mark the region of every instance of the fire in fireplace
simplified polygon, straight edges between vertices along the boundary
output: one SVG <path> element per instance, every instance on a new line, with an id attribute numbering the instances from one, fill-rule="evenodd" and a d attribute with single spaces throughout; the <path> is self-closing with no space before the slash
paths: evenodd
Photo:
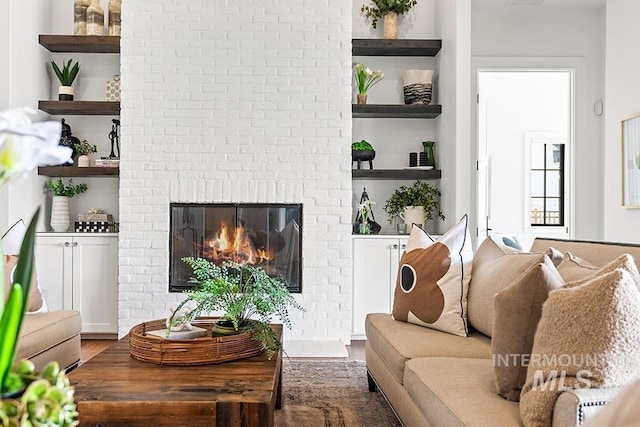
<path id="1" fill-rule="evenodd" d="M 179 292 L 193 287 L 189 280 L 193 271 L 182 261 L 182 257 L 198 257 L 207 259 L 220 266 L 224 261 L 229 261 L 263 267 L 269 275 L 283 278 L 291 292 L 301 292 L 301 248 L 302 204 L 199 204 L 171 203 L 170 208 L 170 255 L 169 288 L 170 292 Z"/>

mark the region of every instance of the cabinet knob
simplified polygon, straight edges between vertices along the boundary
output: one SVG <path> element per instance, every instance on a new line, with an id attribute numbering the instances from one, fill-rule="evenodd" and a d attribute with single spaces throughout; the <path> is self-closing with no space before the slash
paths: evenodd
<path id="1" fill-rule="evenodd" d="M 64 242 L 64 245 L 65 247 L 69 247 L 71 245 L 70 242 Z"/>
<path id="2" fill-rule="evenodd" d="M 75 247 L 79 246 L 78 245 L 78 242 L 73 242 L 72 246 Z"/>
<path id="3" fill-rule="evenodd" d="M 400 247 L 400 249 L 406 249 L 407 244 L 406 246 L 406 244 L 401 244 Z"/>
<path id="4" fill-rule="evenodd" d="M 398 249 L 398 244 L 395 244 L 391 245 L 391 248 L 394 249 Z"/>

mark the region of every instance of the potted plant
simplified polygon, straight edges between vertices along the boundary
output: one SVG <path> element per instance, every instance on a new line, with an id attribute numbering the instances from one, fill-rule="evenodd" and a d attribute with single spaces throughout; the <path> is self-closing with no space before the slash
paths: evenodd
<path id="1" fill-rule="evenodd" d="M 55 181 L 49 180 L 46 181 L 46 185 L 53 193 L 51 216 L 51 220 L 50 224 L 54 231 L 59 232 L 63 232 L 67 231 L 70 225 L 69 206 L 69 200 L 76 195 L 84 193 L 87 189 L 87 185 L 85 183 L 74 185 L 72 179 L 69 180 L 68 184 L 64 184 L 61 178 L 59 178 Z"/>
<path id="2" fill-rule="evenodd" d="M 384 73 L 378 70 L 373 71 L 366 67 L 365 63 L 359 63 L 353 66 L 354 78 L 358 90 L 357 99 L 357 104 L 366 104 L 367 98 L 367 91 L 384 77 Z"/>
<path id="3" fill-rule="evenodd" d="M 286 326 L 291 328 L 288 307 L 304 310 L 289 292 L 282 278 L 269 276 L 263 268 L 229 261 L 219 266 L 204 258 L 185 257 L 181 260 L 192 268 L 194 276 L 189 281 L 197 286 L 193 290 L 184 291 L 187 297 L 173 313 L 181 313 L 181 308 L 192 301 L 196 307 L 191 311 L 176 318 L 172 314 L 166 336 L 170 335 L 171 325 L 188 322 L 203 314 L 215 311 L 223 313 L 213 330 L 213 334 L 240 333 L 250 333 L 253 339 L 261 343 L 270 359 L 281 345 L 270 325 L 271 318 L 277 318 Z"/>
<path id="4" fill-rule="evenodd" d="M 373 170 L 372 161 L 376 154 L 374 149 L 370 143 L 363 139 L 363 140 L 352 143 L 352 161 L 357 161 L 357 168 L 360 169 L 362 161 L 369 161 L 370 167 Z"/>
<path id="5" fill-rule="evenodd" d="M 79 71 L 80 66 L 77 61 L 73 66 L 71 65 L 73 60 L 70 58 L 66 64 L 63 60 L 63 69 L 61 70 L 54 60 L 51 61 L 52 67 L 61 85 L 59 88 L 59 100 L 64 101 L 72 101 L 74 98 L 74 90 L 72 85 Z"/>
<path id="6" fill-rule="evenodd" d="M 78 155 L 77 161 L 78 163 L 78 167 L 86 167 L 90 166 L 90 159 L 89 155 L 98 151 L 96 145 L 90 145 L 86 139 L 78 143 L 75 143 L 74 146 L 75 151 Z"/>
<path id="7" fill-rule="evenodd" d="M 423 227 L 425 220 L 430 220 L 439 217 L 444 221 L 445 217 L 440 209 L 439 199 L 441 192 L 436 188 L 422 181 L 417 181 L 410 187 L 402 186 L 396 189 L 389 199 L 386 202 L 383 209 L 389 216 L 390 225 L 397 216 L 410 225 L 414 223 Z"/>
<path id="8" fill-rule="evenodd" d="M 371 19 L 371 24 L 374 29 L 377 28 L 377 23 L 378 19 L 383 18 L 384 22 L 383 35 L 384 39 L 397 39 L 397 15 L 405 13 L 417 4 L 417 0 L 371 0 L 373 6 L 362 5 L 361 10 L 365 17 Z"/>

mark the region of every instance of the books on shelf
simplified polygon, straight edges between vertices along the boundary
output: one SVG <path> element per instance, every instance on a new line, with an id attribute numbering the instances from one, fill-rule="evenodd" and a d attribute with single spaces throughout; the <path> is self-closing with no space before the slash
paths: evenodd
<path id="1" fill-rule="evenodd" d="M 95 164 L 96 167 L 119 167 L 120 159 L 116 158 L 106 158 L 102 158 L 96 159 Z"/>

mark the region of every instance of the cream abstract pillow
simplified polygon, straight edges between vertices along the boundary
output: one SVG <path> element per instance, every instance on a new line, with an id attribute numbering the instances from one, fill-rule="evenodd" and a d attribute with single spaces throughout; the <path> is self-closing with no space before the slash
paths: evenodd
<path id="1" fill-rule="evenodd" d="M 394 319 L 419 325 L 461 336 L 468 336 L 466 310 L 468 285 L 470 280 L 473 255 L 466 214 L 457 224 L 437 240 L 433 241 L 425 232 L 414 226 L 407 246 L 408 250 L 403 255 L 400 262 L 394 297 L 393 312 Z"/>
<path id="2" fill-rule="evenodd" d="M 528 358 L 531 352 L 536 329 L 542 313 L 542 307 L 550 292 L 563 286 L 564 282 L 551 260 L 545 255 L 543 262 L 535 264 L 528 269 L 510 285 L 498 293 L 495 298 L 494 309 L 494 323 L 491 344 L 493 356 L 493 363 L 497 392 L 504 398 L 511 401 L 519 401 L 520 393 L 526 379 Z"/>
<path id="3" fill-rule="evenodd" d="M 640 378 L 640 294 L 637 278 L 625 269 L 617 269 L 594 278 L 578 286 L 566 287 L 551 292 L 543 307 L 542 316 L 536 332 L 526 382 L 521 393 L 520 404 L 521 416 L 525 426 L 551 426 L 555 400 L 564 389 L 623 386 Z"/>
<path id="4" fill-rule="evenodd" d="M 544 261 L 545 253 L 526 253 L 518 252 L 496 244 L 492 239 L 486 238 L 473 256 L 473 277 L 469 286 L 468 301 L 468 317 L 470 325 L 487 336 L 492 336 L 495 295 L 511 284 L 530 267 Z"/>

